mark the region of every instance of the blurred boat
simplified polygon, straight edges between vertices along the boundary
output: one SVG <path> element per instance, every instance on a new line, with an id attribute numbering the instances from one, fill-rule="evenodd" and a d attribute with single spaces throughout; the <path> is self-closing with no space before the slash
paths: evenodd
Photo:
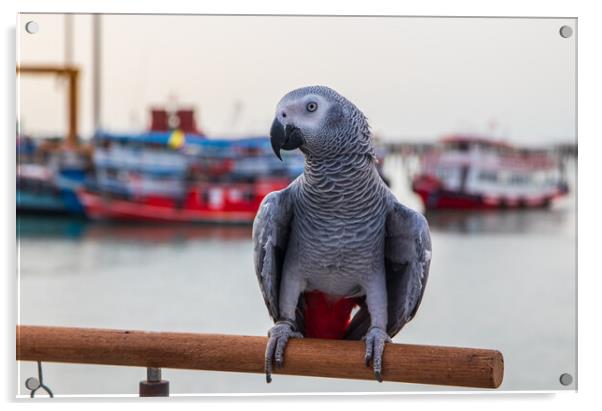
<path id="1" fill-rule="evenodd" d="M 89 166 L 89 155 L 83 152 L 68 149 L 49 140 L 43 140 L 36 142 L 26 137 L 22 137 L 17 140 L 16 201 L 16 207 L 18 211 L 82 214 L 83 209 L 75 193 L 76 190 L 84 185 Z"/>
<path id="2" fill-rule="evenodd" d="M 181 109 L 170 112 L 163 109 L 152 109 L 150 130 L 136 134 L 122 134 L 97 131 L 91 144 L 72 146 L 63 143 L 61 139 L 36 139 L 17 137 L 17 210 L 21 211 L 77 213 L 99 220 L 229 223 L 251 223 L 263 198 L 270 192 L 285 187 L 303 171 L 303 156 L 299 153 L 287 153 L 283 163 L 273 155 L 269 139 L 263 136 L 257 137 L 208 139 L 197 126 L 193 109 Z"/>
<path id="3" fill-rule="evenodd" d="M 76 192 L 88 218 L 100 220 L 176 222 L 215 223 L 251 223 L 263 198 L 270 192 L 284 188 L 303 170 L 303 157 L 299 154 L 290 153 L 283 163 L 273 155 L 268 137 L 254 137 L 234 139 L 208 139 L 201 135 L 176 129 L 172 131 L 151 131 L 140 134 L 125 135 L 121 134 L 98 133 L 95 139 L 94 158 L 95 182 Z"/>
<path id="4" fill-rule="evenodd" d="M 412 188 L 420 197 L 427 209 L 488 209 L 548 207 L 554 200 L 568 194 L 568 186 L 564 178 L 562 163 L 548 152 L 541 150 L 520 149 L 506 143 L 473 136 L 450 136 L 442 140 L 437 148 L 425 154 L 421 160 L 421 170 L 412 181 Z"/>
<path id="5" fill-rule="evenodd" d="M 54 174 L 49 168 L 38 164 L 26 164 L 17 167 L 17 178 L 16 205 L 18 210 L 31 211 L 66 212 L 67 208 L 61 192 L 54 183 Z"/>

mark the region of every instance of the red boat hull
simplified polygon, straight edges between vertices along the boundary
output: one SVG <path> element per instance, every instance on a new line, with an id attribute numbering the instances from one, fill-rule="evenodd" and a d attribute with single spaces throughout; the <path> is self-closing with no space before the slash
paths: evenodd
<path id="1" fill-rule="evenodd" d="M 565 195 L 566 191 L 559 188 L 556 192 L 546 195 L 529 198 L 512 198 L 496 197 L 484 195 L 478 195 L 447 190 L 443 189 L 431 176 L 422 176 L 415 180 L 412 187 L 413 191 L 419 195 L 426 209 L 475 210 L 508 209 L 543 208 L 549 207 L 554 200 Z"/>
<path id="2" fill-rule="evenodd" d="M 126 199 L 112 198 L 106 195 L 83 190 L 78 192 L 78 197 L 85 210 L 86 216 L 92 219 L 99 220 L 138 221 L 174 223 L 205 223 L 228 224 L 251 224 L 263 199 L 269 192 L 283 189 L 289 184 L 288 180 L 274 183 L 253 185 L 253 193 L 249 195 L 248 187 L 228 187 L 220 188 L 220 197 L 218 202 L 213 201 L 201 194 L 202 190 L 191 190 L 181 204 L 170 198 L 154 197 L 149 197 L 138 199 Z M 241 192 L 246 188 L 247 198 L 241 198 Z M 238 192 L 236 196 L 231 193 Z"/>

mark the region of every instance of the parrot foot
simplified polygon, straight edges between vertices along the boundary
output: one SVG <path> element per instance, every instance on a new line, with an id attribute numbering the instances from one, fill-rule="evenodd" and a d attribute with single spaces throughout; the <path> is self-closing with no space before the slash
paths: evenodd
<path id="1" fill-rule="evenodd" d="M 274 360 L 277 368 L 281 368 L 283 366 L 284 358 L 284 351 L 289 338 L 303 338 L 303 335 L 295 330 L 295 324 L 289 320 L 283 320 L 278 322 L 268 331 L 268 341 L 265 354 L 265 364 L 266 382 L 270 383 L 272 380 L 271 376 L 272 372 L 272 364 Z"/>
<path id="2" fill-rule="evenodd" d="M 383 329 L 372 326 L 363 338 L 366 344 L 365 361 L 367 367 L 369 367 L 371 362 L 373 363 L 374 374 L 377 381 L 382 382 L 383 381 L 382 374 L 382 357 L 384 350 L 385 343 L 391 342 L 392 341 L 388 334 Z"/>

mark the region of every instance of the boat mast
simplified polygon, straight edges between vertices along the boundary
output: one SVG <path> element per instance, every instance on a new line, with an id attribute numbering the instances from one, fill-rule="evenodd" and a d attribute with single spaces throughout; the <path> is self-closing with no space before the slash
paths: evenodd
<path id="1" fill-rule="evenodd" d="M 101 127 L 102 120 L 101 103 L 102 97 L 101 93 L 102 91 L 101 87 L 102 75 L 101 71 L 102 63 L 102 14 L 93 14 L 92 19 L 93 19 L 92 24 L 93 31 L 92 35 L 93 47 L 92 65 L 93 79 L 93 129 L 95 134 Z"/>

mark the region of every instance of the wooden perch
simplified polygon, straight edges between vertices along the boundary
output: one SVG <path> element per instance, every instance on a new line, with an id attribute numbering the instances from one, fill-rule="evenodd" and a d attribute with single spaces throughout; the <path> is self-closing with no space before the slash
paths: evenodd
<path id="1" fill-rule="evenodd" d="M 164 368 L 263 373 L 266 337 L 165 332 L 158 332 L 31 326 L 17 326 L 17 360 L 149 367 Z M 383 377 L 385 381 L 486 388 L 498 388 L 503 380 L 503 358 L 501 352 L 494 350 L 401 344 L 386 344 L 383 360 Z M 291 339 L 286 349 L 284 367 L 273 371 L 278 374 L 355 379 L 374 380 L 373 370 L 364 365 L 364 343 L 360 341 L 305 339 Z"/>

